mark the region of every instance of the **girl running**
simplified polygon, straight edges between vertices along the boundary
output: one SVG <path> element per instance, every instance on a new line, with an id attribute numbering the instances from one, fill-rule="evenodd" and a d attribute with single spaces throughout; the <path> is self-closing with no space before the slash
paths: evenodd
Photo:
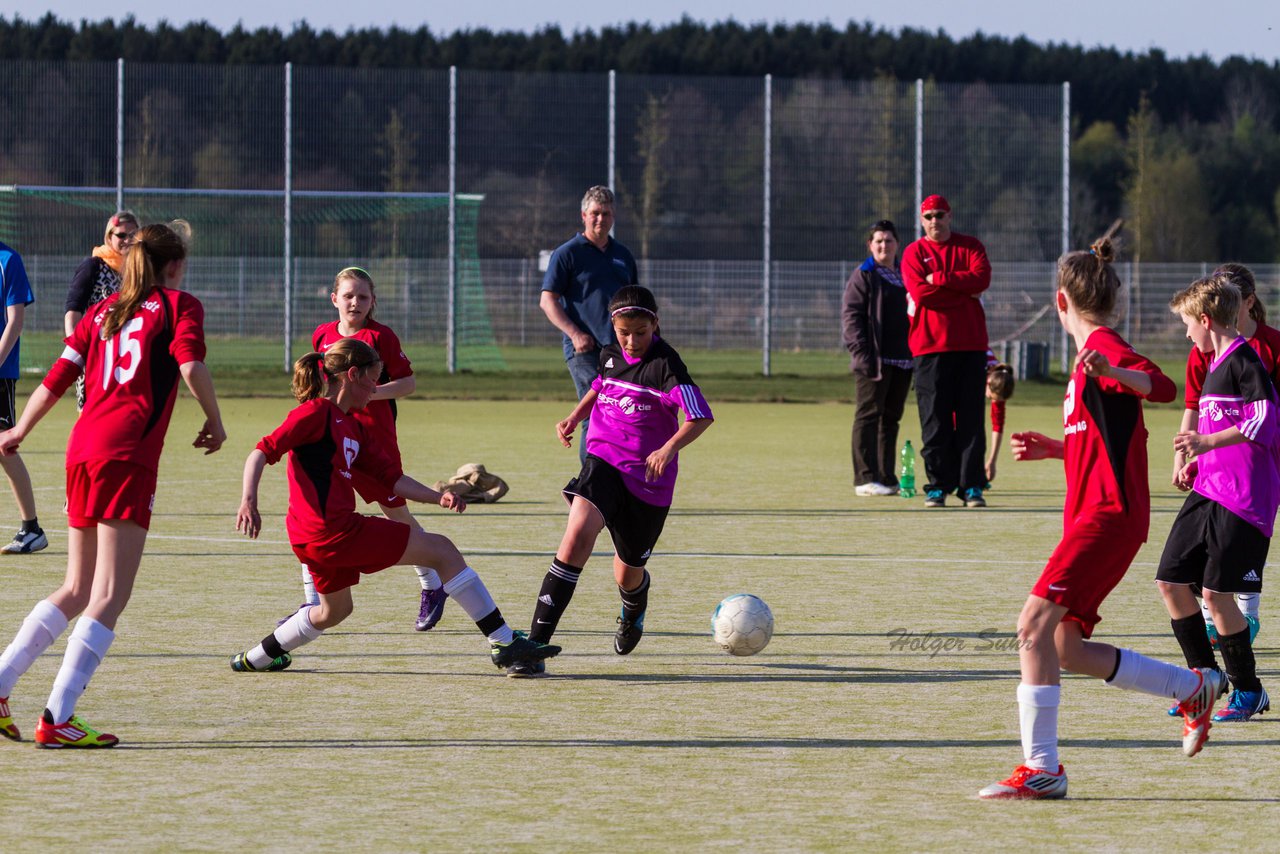
<path id="1" fill-rule="evenodd" d="M 577 581 L 602 529 L 608 527 L 615 545 L 614 572 L 623 603 L 613 644 L 617 655 L 629 654 L 641 639 L 650 583 L 645 567 L 664 525 L 674 491 L 679 451 L 699 437 L 712 424 L 712 412 L 675 350 L 658 336 L 657 303 L 649 290 L 636 284 L 620 288 L 608 305 L 617 341 L 601 350 L 598 378 L 569 416 L 557 425 L 557 436 L 569 448 L 577 425 L 590 417 L 591 428 L 586 439 L 587 457 L 580 473 L 563 490 L 570 507 L 567 528 L 538 595 L 530 638 L 543 644 L 549 641 L 575 590 Z M 545 671 L 541 662 L 519 662 L 506 670 L 511 677 L 537 676 Z M 677 419 L 680 409 L 686 416 L 682 425 Z"/>
<path id="2" fill-rule="evenodd" d="M 114 628 L 129 599 L 147 536 L 157 480 L 157 467 L 181 377 L 205 413 L 205 422 L 192 445 L 210 455 L 221 447 L 226 437 L 211 379 L 204 363 L 203 307 L 195 297 L 177 290 L 186 269 L 188 228 L 177 221 L 172 226 L 150 225 L 139 230 L 125 262 L 122 289 L 96 305 L 77 323 L 60 357 L 30 398 L 16 426 L 0 435 L 0 452 L 11 454 L 82 373 L 87 377 L 85 407 L 71 431 L 66 454 L 66 510 L 68 517 L 68 569 L 63 585 L 33 608 L 0 660 L 0 732 L 13 740 L 21 739 L 6 703 L 13 686 L 39 655 L 80 615 L 69 639 L 62 665 L 34 735 L 38 747 L 102 748 L 115 746 L 117 737 L 92 728 L 75 713 L 76 704 L 115 637 Z"/>
<path id="3" fill-rule="evenodd" d="M 1242 298 L 1235 327 L 1261 359 L 1274 385 L 1280 390 L 1280 331 L 1267 325 L 1265 307 L 1257 298 L 1255 277 L 1250 269 L 1239 263 L 1226 263 L 1214 270 L 1213 275 L 1224 274 L 1240 291 Z M 1201 393 L 1214 353 L 1204 353 L 1193 346 L 1188 356 L 1186 371 L 1185 404 L 1179 434 L 1194 431 L 1197 426 Z M 1261 592 L 1249 594 L 1237 594 L 1235 600 L 1248 625 L 1250 645 L 1254 642 L 1260 629 L 1260 612 Z M 1183 450 L 1175 450 L 1172 482 L 1174 486 L 1185 492 L 1191 489 L 1190 481 L 1179 477 L 1188 462 L 1187 455 Z M 1218 634 L 1209 608 L 1201 599 L 1201 610 L 1206 632 L 1214 649 L 1218 646 Z"/>
<path id="4" fill-rule="evenodd" d="M 245 461 L 242 502 L 237 515 L 237 529 L 255 539 L 261 528 L 257 493 L 264 468 L 288 454 L 289 500 L 286 527 L 295 555 L 310 568 L 319 604 L 300 608 L 255 647 L 231 658 L 231 668 L 239 672 L 284 670 L 291 662 L 291 651 L 318 638 L 325 630 L 341 623 L 354 610 L 351 589 L 363 575 L 401 564 L 436 566 L 447 590 L 490 640 L 492 661 L 499 668 L 556 655 L 560 648 L 534 642 L 510 629 L 483 583 L 449 539 L 404 522 L 355 513 L 354 475 L 363 474 L 384 495 L 431 503 L 461 513 L 466 504 L 451 493 L 439 493 L 403 474 L 399 461 L 381 449 L 377 437 L 353 416 L 376 395 L 385 368 L 372 346 L 348 337 L 331 345 L 325 354 L 311 353 L 296 361 L 292 389 L 300 405 L 290 412 L 283 424 L 258 444 Z"/>
<path id="5" fill-rule="evenodd" d="M 1063 798 L 1067 792 L 1067 775 L 1059 762 L 1057 727 L 1061 669 L 1105 679 L 1109 685 L 1177 700 L 1184 718 L 1183 751 L 1194 756 L 1207 740 L 1213 703 L 1227 684 L 1219 671 L 1182 668 L 1088 639 L 1099 621 L 1098 606 L 1123 577 L 1148 534 L 1149 518 L 1146 437 L 1140 401 L 1169 402 L 1177 395 L 1174 383 L 1105 324 L 1113 309 L 1120 282 L 1111 264 L 1114 253 L 1109 234 L 1086 252 L 1072 252 L 1059 261 L 1057 303 L 1060 322 L 1076 343 L 1078 354 L 1064 402 L 1064 440 L 1057 440 L 1039 433 L 1014 433 L 1010 440 L 1015 460 L 1064 458 L 1068 489 L 1064 503 L 1064 535 L 1027 599 L 1018 623 L 1021 682 L 1017 690 L 1024 759 L 1009 778 L 980 790 L 980 799 Z"/>
<path id="6" fill-rule="evenodd" d="M 377 388 L 367 407 L 353 412 L 352 416 L 363 425 L 380 448 L 399 465 L 400 459 L 396 429 L 396 400 L 412 393 L 416 385 L 412 369 L 397 337 L 391 329 L 373 319 L 376 297 L 373 279 L 363 268 L 349 267 L 337 273 L 331 292 L 331 301 L 338 311 L 338 320 L 320 325 L 313 334 L 313 350 L 323 354 L 334 344 L 347 338 L 364 341 L 376 351 L 384 367 Z M 433 568 L 414 566 L 421 586 L 419 607 L 415 625 L 416 631 L 429 631 L 441 620 L 446 596 L 440 576 Z M 401 497 L 387 492 L 360 472 L 353 472 L 355 490 L 365 502 L 378 505 L 386 517 L 414 527 L 420 527 Z M 319 602 L 308 568 L 303 565 L 304 606 L 314 606 Z"/>

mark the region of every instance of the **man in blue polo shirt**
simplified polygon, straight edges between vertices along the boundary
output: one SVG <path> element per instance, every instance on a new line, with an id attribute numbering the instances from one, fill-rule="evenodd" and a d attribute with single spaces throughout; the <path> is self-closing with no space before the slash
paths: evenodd
<path id="1" fill-rule="evenodd" d="M 597 374 L 600 350 L 615 340 L 608 306 L 615 293 L 626 284 L 639 284 L 636 262 L 628 249 L 609 236 L 614 223 L 614 194 L 608 187 L 597 185 L 586 191 L 581 204 L 583 231 L 557 248 L 551 256 L 540 294 L 540 306 L 549 319 L 564 335 L 563 345 L 567 366 L 579 399 L 585 396 Z M 584 419 L 580 433 L 579 456 L 584 462 L 588 421 Z"/>

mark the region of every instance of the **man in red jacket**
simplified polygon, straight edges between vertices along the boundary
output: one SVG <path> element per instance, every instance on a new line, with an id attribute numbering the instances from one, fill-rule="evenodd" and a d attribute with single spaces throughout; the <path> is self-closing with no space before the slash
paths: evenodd
<path id="1" fill-rule="evenodd" d="M 915 380 L 921 428 L 921 450 L 928 478 L 925 507 L 944 507 L 946 495 L 957 491 L 967 507 L 986 507 L 982 492 L 985 482 L 985 439 L 983 413 L 988 342 L 985 313 L 979 297 L 990 285 L 991 269 L 984 246 L 978 239 L 951 231 L 951 207 L 942 195 L 931 195 L 922 202 L 921 215 L 925 236 L 908 245 L 902 255 L 901 273 L 908 294 L 909 342 L 915 363 Z"/>

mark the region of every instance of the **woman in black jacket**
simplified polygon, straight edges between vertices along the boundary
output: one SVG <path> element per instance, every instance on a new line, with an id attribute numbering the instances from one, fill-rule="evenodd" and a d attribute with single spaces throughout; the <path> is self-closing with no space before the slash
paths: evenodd
<path id="1" fill-rule="evenodd" d="M 912 378 L 912 357 L 908 344 L 908 298 L 897 268 L 898 236 L 893 222 L 881 219 L 869 229 L 867 245 L 871 254 L 848 279 L 843 296 L 843 341 L 851 357 L 851 369 L 856 377 L 856 412 L 852 430 L 852 451 L 855 491 L 859 496 L 884 496 L 898 493 L 898 483 L 894 469 L 898 432 Z"/>

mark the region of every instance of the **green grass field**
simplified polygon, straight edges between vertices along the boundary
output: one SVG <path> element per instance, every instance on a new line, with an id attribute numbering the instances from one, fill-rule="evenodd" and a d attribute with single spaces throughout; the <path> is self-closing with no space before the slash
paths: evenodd
<path id="1" fill-rule="evenodd" d="M 508 680 L 490 665 L 482 637 L 454 604 L 431 634 L 412 632 L 417 596 L 413 570 L 394 567 L 359 584 L 352 618 L 297 654 L 293 668 L 281 674 L 234 674 L 228 656 L 255 643 L 299 602 L 298 572 L 283 531 L 285 473 L 269 469 L 263 489 L 264 533 L 256 543 L 237 538 L 234 521 L 243 456 L 288 410 L 284 399 L 223 401 L 231 438 L 222 453 L 206 458 L 186 447 L 197 426 L 196 406 L 181 400 L 170 434 L 148 551 L 114 647 L 78 708 L 88 721 L 122 737 L 118 749 L 100 752 L 38 751 L 29 739 L 65 647 L 65 635 L 17 686 L 10 701 L 27 743 L 0 743 L 6 777 L 0 832 L 5 851 L 343 850 L 360 851 L 851 850 L 996 850 L 1020 844 L 1078 850 L 1204 847 L 1217 839 L 1241 850 L 1270 848 L 1280 812 L 1278 716 L 1215 728 L 1208 748 L 1193 760 L 1180 755 L 1180 726 L 1161 701 L 1067 676 L 1061 718 L 1062 754 L 1072 783 L 1068 801 L 984 804 L 974 794 L 1020 761 L 1011 632 L 1020 606 L 1061 530 L 1062 470 L 1057 462 L 1013 464 L 1006 453 L 987 510 L 924 511 L 919 500 L 854 498 L 849 482 L 849 405 L 715 403 L 718 422 L 682 459 L 681 486 L 652 567 L 654 583 L 644 641 L 629 658 L 610 649 L 617 604 L 604 537 L 556 638 L 566 647 L 543 680 Z M 483 462 L 512 485 L 506 500 L 456 516 L 423 507 L 422 523 L 456 539 L 515 626 L 526 628 L 543 571 L 563 529 L 565 512 L 557 490 L 576 469 L 576 454 L 558 447 L 551 429 L 568 402 L 413 401 L 401 407 L 401 442 L 408 472 L 430 483 L 467 462 Z M 1180 657 L 1150 577 L 1180 498 L 1166 483 L 1176 408 L 1152 410 L 1153 538 L 1105 606 L 1097 637 L 1176 661 Z M 0 644 L 63 576 L 66 536 L 59 526 L 62 452 L 72 408 L 63 404 L 23 447 L 52 540 L 47 552 L 0 562 Z M 708 619 L 719 598 L 743 590 L 763 597 L 775 611 L 776 635 L 761 655 L 736 660 L 712 646 Z M 1061 430 L 1060 407 L 1015 402 L 1010 429 Z M 1264 605 L 1258 664 L 1264 682 L 1275 681 L 1278 619 Z M 901 629 L 916 632 L 924 648 L 893 648 Z M 911 410 L 903 437 L 919 439 Z"/>

